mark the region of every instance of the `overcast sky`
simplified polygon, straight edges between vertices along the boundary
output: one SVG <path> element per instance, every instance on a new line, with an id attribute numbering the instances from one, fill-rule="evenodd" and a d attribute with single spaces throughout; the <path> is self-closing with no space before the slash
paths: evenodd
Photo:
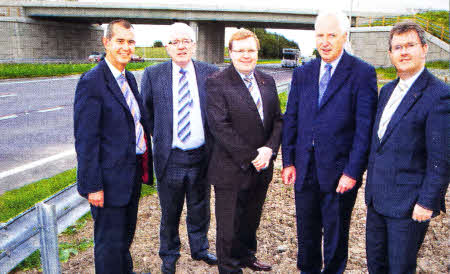
<path id="1" fill-rule="evenodd" d="M 319 10 L 323 8 L 339 8 L 346 12 L 350 11 L 352 2 L 352 11 L 368 11 L 372 12 L 375 11 L 404 14 L 405 13 L 412 13 L 417 10 L 427 9 L 442 10 L 449 10 L 449 0 L 325 0 L 303 1 L 298 0 L 294 1 L 279 1 L 280 5 L 272 9 L 276 10 L 305 9 Z M 251 9 L 253 7 L 271 9 L 274 5 L 274 0 L 243 1 L 241 0 L 228 0 L 224 1 L 218 0 L 165 0 L 164 2 L 152 0 L 132 0 L 126 3 L 129 5 L 136 3 L 150 6 L 155 5 L 161 6 L 165 4 L 177 4 L 194 7 L 198 5 L 221 8 Z M 135 25 L 137 46 L 151 46 L 155 40 L 164 40 L 166 32 L 165 26 L 157 25 Z M 299 44 L 303 55 L 310 55 L 315 47 L 314 39 L 314 35 L 312 31 L 268 29 L 268 31 L 278 33 L 284 35 L 288 40 L 293 40 Z M 79 0 L 79 2 L 119 2 L 123 3 L 123 0 L 99 0 L 95 1 L 89 0 Z M 225 43 L 227 44 L 228 38 L 235 29 L 227 27 L 226 32 Z"/>

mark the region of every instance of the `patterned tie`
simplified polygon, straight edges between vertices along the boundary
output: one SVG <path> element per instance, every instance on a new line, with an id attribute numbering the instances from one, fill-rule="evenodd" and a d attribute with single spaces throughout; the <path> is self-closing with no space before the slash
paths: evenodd
<path id="1" fill-rule="evenodd" d="M 262 121 L 264 120 L 262 103 L 260 95 L 257 89 L 254 89 L 253 84 L 253 77 L 254 76 L 250 75 L 251 76 L 245 75 L 244 80 L 247 87 L 254 101 Z"/>
<path id="2" fill-rule="evenodd" d="M 319 93 L 318 102 L 318 106 L 320 106 L 323 96 L 327 88 L 327 86 L 331 78 L 331 71 L 332 67 L 331 64 L 326 63 L 325 66 L 325 70 L 326 70 L 324 74 L 320 80 L 319 85 Z"/>
<path id="3" fill-rule="evenodd" d="M 378 132 L 377 133 L 380 140 L 382 139 L 390 121 L 393 115 L 404 96 L 404 94 L 407 90 L 408 89 L 407 85 L 403 82 L 399 82 L 390 97 L 389 100 L 384 109 L 380 120 Z"/>
<path id="4" fill-rule="evenodd" d="M 179 72 L 180 72 L 181 76 L 179 80 L 178 88 L 178 115 L 177 134 L 178 138 L 183 142 L 184 142 L 189 138 L 191 134 L 190 125 L 190 112 L 193 104 L 193 100 L 190 93 L 188 81 L 186 75 L 187 71 L 181 68 Z"/>
<path id="5" fill-rule="evenodd" d="M 146 149 L 146 145 L 145 141 L 143 128 L 140 122 L 141 114 L 136 100 L 127 82 L 124 74 L 122 73 L 118 78 L 119 85 L 126 101 L 135 123 L 136 145 L 136 154 L 141 154 L 145 153 Z"/>

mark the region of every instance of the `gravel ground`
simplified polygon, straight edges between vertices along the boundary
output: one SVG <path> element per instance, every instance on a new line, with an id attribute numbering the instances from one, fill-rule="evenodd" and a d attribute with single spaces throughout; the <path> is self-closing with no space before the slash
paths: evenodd
<path id="1" fill-rule="evenodd" d="M 269 189 L 258 234 L 258 250 L 257 257 L 262 261 L 271 263 L 273 267 L 272 273 L 297 273 L 296 264 L 297 243 L 296 237 L 295 211 L 292 187 L 286 187 L 281 182 L 280 171 L 281 165 L 279 156 L 276 164 L 274 180 Z M 140 203 L 137 229 L 133 245 L 131 250 L 137 273 L 160 273 L 160 260 L 158 256 L 160 211 L 157 195 L 143 197 Z M 442 214 L 432 220 L 423 245 L 419 253 L 417 273 L 448 273 L 450 265 L 449 244 L 449 214 Z M 364 191 L 362 187 L 359 192 L 352 218 L 350 237 L 349 260 L 346 273 L 367 273 L 365 253 L 365 228 L 366 208 L 364 204 Z M 194 261 L 190 258 L 189 248 L 186 230 L 184 212 L 180 226 L 181 248 L 181 256 L 177 264 L 177 273 L 218 273 L 217 269 L 202 262 Z M 86 252 L 81 252 L 62 265 L 62 273 L 94 273 L 93 254 L 93 248 L 89 248 Z M 60 242 L 73 242 L 92 237 L 93 231 L 92 220 L 75 236 L 60 236 Z M 211 251 L 215 254 L 215 233 L 214 196 L 211 200 L 212 211 L 211 226 L 208 236 L 210 240 Z M 450 196 L 447 192 L 446 201 L 447 208 L 450 208 Z M 244 273 L 252 273 L 250 269 L 244 269 Z M 26 273 L 39 273 L 36 271 L 29 271 Z"/>

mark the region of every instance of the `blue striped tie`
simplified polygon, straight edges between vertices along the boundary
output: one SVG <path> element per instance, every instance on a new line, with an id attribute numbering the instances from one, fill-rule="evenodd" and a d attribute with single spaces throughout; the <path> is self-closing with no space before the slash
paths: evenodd
<path id="1" fill-rule="evenodd" d="M 318 106 L 320 106 L 323 96 L 327 88 L 327 86 L 331 78 L 331 71 L 332 67 L 331 64 L 327 64 L 329 63 L 325 64 L 325 70 L 326 70 L 324 74 L 320 80 L 319 85 L 319 93 L 318 102 Z"/>
<path id="2" fill-rule="evenodd" d="M 136 100 L 127 82 L 124 74 L 121 74 L 118 78 L 119 85 L 126 101 L 133 118 L 135 124 L 136 144 L 136 154 L 142 154 L 146 152 L 146 147 L 143 128 L 140 122 L 141 114 Z"/>
<path id="3" fill-rule="evenodd" d="M 263 109 L 262 104 L 261 97 L 257 89 L 254 89 L 253 84 L 253 76 L 251 76 L 245 75 L 244 80 L 249 91 L 254 101 L 262 121 L 264 120 Z"/>
<path id="4" fill-rule="evenodd" d="M 178 116 L 177 131 L 177 135 L 181 142 L 185 142 L 189 138 L 191 134 L 190 125 L 190 113 L 193 103 L 190 92 L 187 78 L 186 73 L 187 71 L 181 68 L 179 72 L 180 72 L 181 76 L 179 80 L 178 88 Z"/>

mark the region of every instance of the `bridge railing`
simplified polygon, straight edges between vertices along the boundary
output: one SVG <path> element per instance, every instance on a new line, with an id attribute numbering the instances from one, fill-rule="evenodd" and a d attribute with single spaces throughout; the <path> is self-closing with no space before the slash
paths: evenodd
<path id="1" fill-rule="evenodd" d="M 423 27 L 426 31 L 437 37 L 447 43 L 450 43 L 449 28 L 448 26 L 439 25 L 432 22 L 426 18 L 422 17 L 419 15 L 414 15 L 410 16 L 394 16 L 372 17 L 356 17 L 356 27 L 362 27 L 387 26 L 391 26 L 395 24 L 404 20 L 411 20 L 417 23 Z"/>
<path id="2" fill-rule="evenodd" d="M 77 191 L 77 185 L 74 183 L 42 202 L 37 204 L 31 208 L 15 217 L 5 224 L 0 224 L 0 273 L 7 273 L 35 251 L 40 249 L 41 253 L 41 262 L 44 273 L 60 273 L 57 238 L 57 234 L 62 232 L 89 211 L 90 207 L 86 199 L 80 196 Z M 290 80 L 277 85 L 277 93 L 289 92 L 290 86 Z"/>

